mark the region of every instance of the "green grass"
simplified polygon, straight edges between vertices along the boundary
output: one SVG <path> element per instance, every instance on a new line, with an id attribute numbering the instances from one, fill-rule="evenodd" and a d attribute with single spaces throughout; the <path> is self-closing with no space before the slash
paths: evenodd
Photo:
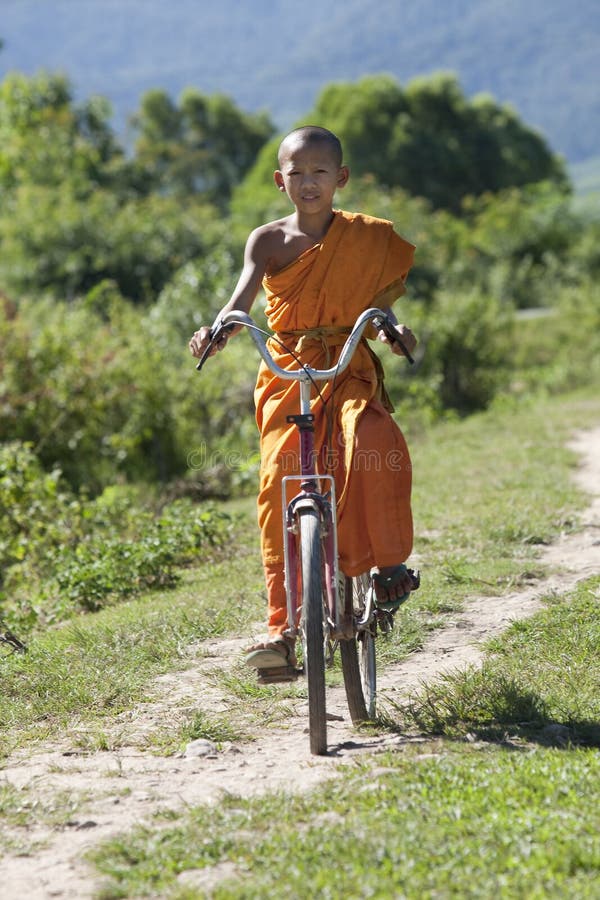
<path id="1" fill-rule="evenodd" d="M 217 884 L 209 894 L 215 898 L 276 898 L 284 891 L 291 898 L 319 897 L 500 898 L 595 897 L 600 895 L 600 761 L 597 751 L 575 746 L 577 741 L 600 743 L 600 577 L 580 586 L 571 596 L 552 600 L 544 611 L 512 627 L 503 637 L 491 642 L 484 667 L 439 680 L 409 707 L 404 723 L 426 731 L 425 743 L 408 744 L 406 750 L 362 759 L 316 791 L 301 797 L 268 796 L 250 801 L 228 796 L 217 808 L 200 807 L 166 819 L 109 842 L 91 855 L 99 871 L 109 878 L 101 892 L 102 899 L 145 896 L 184 899 L 208 896 L 199 889 L 181 887 L 177 875 L 226 863 L 238 877 Z M 451 735 L 453 742 L 434 740 L 433 732 Z"/>
<path id="2" fill-rule="evenodd" d="M 317 791 L 298 797 L 268 796 L 251 802 L 228 796 L 219 807 L 190 809 L 177 823 L 162 822 L 160 827 L 138 829 L 126 838 L 113 840 L 91 855 L 101 873 L 110 878 L 98 895 L 104 899 L 129 897 L 194 898 L 279 898 L 283 893 L 289 898 L 420 898 L 473 897 L 532 898 L 597 896 L 600 885 L 600 760 L 591 751 L 561 751 L 507 752 L 497 748 L 454 750 L 431 744 L 403 754 L 386 754 L 348 768 Z M 178 873 L 207 868 L 229 861 L 240 878 L 217 883 L 209 894 L 177 884 Z"/>
<path id="3" fill-rule="evenodd" d="M 483 665 L 439 679 L 416 695 L 407 706 L 386 712 L 382 724 L 408 736 L 404 751 L 364 758 L 316 791 L 300 797 L 271 795 L 252 800 L 226 796 L 218 807 L 197 807 L 111 841 L 92 853 L 93 862 L 106 879 L 99 897 L 148 896 L 181 900 L 204 897 L 232 898 L 310 897 L 505 898 L 600 897 L 600 762 L 595 747 L 600 745 L 600 578 L 593 578 L 563 597 L 549 597 L 542 611 L 489 643 Z M 417 543 L 424 578 L 422 590 L 399 614 L 393 640 L 379 643 L 382 661 L 398 658 L 423 641 L 425 634 L 472 594 L 497 595 L 540 574 L 539 550 L 561 530 L 576 529 L 585 499 L 574 490 L 569 477 L 576 458 L 564 445 L 573 428 L 598 421 L 598 400 L 582 394 L 436 428 L 433 437 L 413 445 L 416 478 L 415 507 Z M 211 891 L 193 887 L 195 871 L 215 873 Z M 242 678 L 231 690 L 262 704 L 272 698 L 256 696 Z"/>
<path id="4" fill-rule="evenodd" d="M 579 513 L 587 501 L 574 488 L 570 478 L 572 467 L 578 463 L 574 454 L 564 446 L 575 428 L 599 421 L 600 403 L 585 392 L 564 397 L 523 403 L 434 428 L 427 436 L 411 441 L 414 476 L 413 505 L 415 524 L 415 564 L 422 569 L 422 588 L 396 616 L 397 627 L 390 641 L 380 647 L 383 662 L 398 660 L 423 644 L 428 632 L 472 595 L 500 596 L 503 592 L 527 584 L 544 573 L 539 561 L 540 551 L 561 532 L 577 529 Z"/>
<path id="5" fill-rule="evenodd" d="M 214 889 L 214 897 L 276 897 L 281 893 L 280 862 L 286 857 L 286 892 L 289 896 L 526 897 L 591 897 L 599 894 L 598 756 L 584 745 L 598 743 L 598 623 L 597 582 L 590 582 L 567 601 L 554 598 L 535 618 L 515 626 L 491 645 L 484 667 L 435 684 L 408 709 L 388 711 L 379 726 L 423 732 L 425 742 L 401 754 L 362 762 L 315 794 L 302 798 L 267 797 L 253 803 L 229 797 L 220 808 L 188 810 L 178 823 L 164 821 L 109 843 L 95 857 L 99 870 L 111 878 L 103 896 L 201 897 L 203 892 L 177 883 L 177 872 L 230 862 L 243 881 Z M 422 588 L 398 614 L 392 639 L 379 641 L 380 664 L 396 661 L 423 644 L 428 634 L 472 596 L 497 596 L 541 574 L 539 550 L 562 530 L 577 529 L 579 512 L 587 503 L 570 482 L 576 456 L 564 446 L 574 429 L 598 423 L 600 400 L 590 391 L 486 413 L 439 427 L 411 441 L 414 468 L 415 560 L 422 569 Z M 251 634 L 266 612 L 252 499 L 233 504 L 247 515 L 228 559 L 184 572 L 180 587 L 152 593 L 56 627 L 31 639 L 27 653 L 0 657 L 0 750 L 4 753 L 43 737 L 85 734 L 89 745 L 113 747 L 116 714 L 155 697 L 154 677 L 191 665 L 208 638 Z M 251 739 L 263 727 L 280 722 L 305 686 L 260 687 L 237 660 L 223 673 L 215 672 L 215 685 L 228 700 L 223 714 L 198 707 L 178 729 L 149 737 L 147 751 L 171 753 L 197 736 L 220 742 Z M 14 826 L 19 797 L 5 795 L 0 820 Z M 34 824 L 38 813 L 24 804 L 18 814 Z M 548 725 L 562 725 L 560 732 L 544 732 Z"/>
<path id="6" fill-rule="evenodd" d="M 120 711 L 151 698 L 150 683 L 157 675 L 192 664 L 191 647 L 202 653 L 197 642 L 211 638 L 236 634 L 247 629 L 262 614 L 262 597 L 258 591 L 249 589 L 246 582 L 248 572 L 260 568 L 252 557 L 243 576 L 226 561 L 182 572 L 183 586 L 174 591 L 153 592 L 138 599 L 76 620 L 37 637 L 30 642 L 27 653 L 4 656 L 0 661 L 2 688 L 0 695 L 0 753 L 4 754 L 37 738 L 46 738 L 68 728 L 71 734 L 83 725 L 95 724 L 101 736 L 102 722 L 109 724 Z"/>
<path id="7" fill-rule="evenodd" d="M 472 667 L 446 675 L 424 687 L 401 713 L 399 723 L 417 728 L 426 733 L 462 737 L 467 734 L 494 740 L 521 738 L 549 743 L 556 741 L 600 745 L 600 576 L 580 585 L 572 595 L 549 599 L 544 610 L 528 619 L 514 623 L 502 636 L 490 642 L 484 667 Z"/>

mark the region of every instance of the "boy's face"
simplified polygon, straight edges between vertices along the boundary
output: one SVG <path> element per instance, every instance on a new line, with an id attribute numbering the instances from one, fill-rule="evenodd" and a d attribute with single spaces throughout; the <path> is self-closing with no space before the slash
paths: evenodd
<path id="1" fill-rule="evenodd" d="M 279 190 L 286 193 L 299 212 L 314 214 L 332 209 L 335 191 L 344 187 L 350 174 L 346 166 L 340 166 L 332 149 L 325 142 L 294 140 L 282 148 L 279 161 L 280 167 L 274 174 L 274 179 Z"/>

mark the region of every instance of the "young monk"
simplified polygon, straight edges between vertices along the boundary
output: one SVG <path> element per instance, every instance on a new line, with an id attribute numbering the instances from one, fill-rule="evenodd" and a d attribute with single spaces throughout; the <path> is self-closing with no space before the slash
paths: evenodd
<path id="1" fill-rule="evenodd" d="M 274 179 L 278 190 L 287 194 L 295 209 L 291 215 L 256 228 L 248 238 L 241 275 L 230 300 L 221 312 L 237 309 L 249 312 L 262 282 L 267 300 L 267 322 L 282 343 L 311 368 L 330 368 L 334 363 L 359 313 L 374 305 L 388 312 L 407 351 L 412 352 L 417 342 L 409 327 L 397 323 L 389 306 L 405 292 L 404 282 L 413 262 L 414 247 L 394 232 L 391 222 L 333 208 L 334 194 L 348 183 L 349 174 L 337 136 L 322 127 L 308 126 L 293 130 L 281 142 Z M 414 584 L 404 564 L 412 549 L 411 472 L 409 453 L 402 434 L 390 415 L 391 407 L 383 386 L 383 375 L 378 358 L 363 339 L 347 369 L 335 381 L 320 388 L 327 405 L 316 394 L 311 409 L 315 416 L 315 446 L 320 449 L 320 472 L 329 464 L 336 484 L 340 569 L 349 577 L 371 570 L 378 600 L 394 607 L 407 598 Z M 296 664 L 294 640 L 285 635 L 288 623 L 284 581 L 281 476 L 298 473 L 289 462 L 297 459 L 297 429 L 285 417 L 298 411 L 298 388 L 295 382 L 280 381 L 262 362 L 255 390 L 256 416 L 260 434 L 261 464 L 258 516 L 268 600 L 268 639 L 248 648 L 246 662 L 257 669 Z M 200 357 L 209 345 L 209 327 L 201 327 L 188 342 L 193 356 Z M 284 368 L 297 368 L 297 360 L 278 343 L 270 341 L 268 346 L 277 363 Z M 393 353 L 401 354 L 401 348 L 380 332 L 376 337 L 389 344 Z M 225 347 L 226 336 L 212 352 Z"/>

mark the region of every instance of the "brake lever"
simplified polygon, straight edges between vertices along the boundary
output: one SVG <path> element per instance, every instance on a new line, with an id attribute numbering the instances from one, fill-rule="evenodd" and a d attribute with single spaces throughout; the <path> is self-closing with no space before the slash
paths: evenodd
<path id="1" fill-rule="evenodd" d="M 196 366 L 196 371 L 201 371 L 215 343 L 217 343 L 223 334 L 228 334 L 233 330 L 234 326 L 233 324 L 223 325 L 219 319 L 209 331 L 209 342 L 198 362 Z"/>
<path id="2" fill-rule="evenodd" d="M 415 361 L 404 343 L 398 335 L 396 329 L 392 327 L 390 320 L 386 317 L 378 316 L 373 319 L 374 326 L 383 331 L 386 336 L 393 343 L 397 343 L 405 356 L 411 365 L 415 365 Z"/>

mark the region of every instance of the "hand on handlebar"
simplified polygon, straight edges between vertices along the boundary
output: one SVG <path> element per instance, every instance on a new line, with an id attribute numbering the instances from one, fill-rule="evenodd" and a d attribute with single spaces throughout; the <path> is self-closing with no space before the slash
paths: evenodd
<path id="1" fill-rule="evenodd" d="M 218 350 L 223 350 L 231 333 L 235 330 L 235 326 L 231 325 L 223 326 L 218 322 L 210 328 L 204 326 L 194 333 L 188 345 L 193 356 L 201 360 L 196 367 L 199 371 L 208 357 L 213 356 Z"/>
<path id="2" fill-rule="evenodd" d="M 207 351 L 210 356 L 214 355 L 219 349 L 223 349 L 227 341 L 227 334 L 223 333 L 222 337 L 217 341 L 213 341 L 213 333 L 212 329 L 206 326 L 202 326 L 199 330 L 195 332 L 189 342 L 189 347 L 190 351 L 194 357 L 199 358 L 203 356 Z"/>
<path id="3" fill-rule="evenodd" d="M 416 346 L 417 340 L 409 327 L 398 323 L 388 315 L 376 316 L 373 320 L 375 326 L 378 330 L 378 339 L 389 344 L 393 352 L 397 355 L 404 355 L 412 365 L 415 361 L 412 355 L 412 352 Z"/>
<path id="4" fill-rule="evenodd" d="M 381 329 L 378 334 L 378 339 L 383 342 L 389 344 L 393 353 L 397 355 L 405 355 L 405 348 L 411 355 L 417 344 L 417 339 L 409 327 L 403 324 L 392 325 L 390 322 L 389 329 Z M 390 334 L 392 330 L 396 335 Z"/>

